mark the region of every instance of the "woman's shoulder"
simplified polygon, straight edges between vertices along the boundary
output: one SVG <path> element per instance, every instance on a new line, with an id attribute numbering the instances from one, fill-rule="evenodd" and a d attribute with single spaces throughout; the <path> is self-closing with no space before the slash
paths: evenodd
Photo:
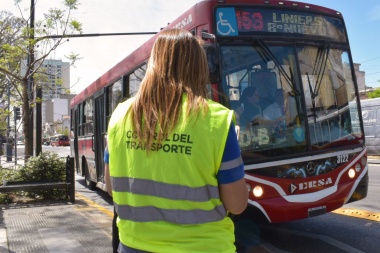
<path id="1" fill-rule="evenodd" d="M 214 101 L 210 99 L 208 99 L 207 102 L 209 107 L 213 108 L 214 109 L 229 111 L 232 111 L 226 107 L 218 102 Z"/>

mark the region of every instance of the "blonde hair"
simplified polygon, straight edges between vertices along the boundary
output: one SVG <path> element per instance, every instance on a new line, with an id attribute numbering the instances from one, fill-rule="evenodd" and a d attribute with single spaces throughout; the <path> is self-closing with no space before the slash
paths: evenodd
<path id="1" fill-rule="evenodd" d="M 183 93 L 187 93 L 188 102 L 185 116 L 189 116 L 190 112 L 196 115 L 204 109 L 207 110 L 207 90 L 206 85 L 209 81 L 209 76 L 207 60 L 200 41 L 190 33 L 181 29 L 169 29 L 160 33 L 152 49 L 151 55 L 148 64 L 146 74 L 142 82 L 132 107 L 132 117 L 134 130 L 149 152 L 151 145 L 156 142 L 161 143 L 167 134 L 173 130 L 177 123 L 181 112 L 182 98 Z"/>

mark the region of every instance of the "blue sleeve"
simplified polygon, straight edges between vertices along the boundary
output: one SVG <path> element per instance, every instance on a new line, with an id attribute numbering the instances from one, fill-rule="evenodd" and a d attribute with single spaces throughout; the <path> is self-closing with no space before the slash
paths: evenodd
<path id="1" fill-rule="evenodd" d="M 104 158 L 103 158 L 105 163 L 108 164 L 109 164 L 109 156 L 108 147 L 106 147 L 104 153 Z"/>
<path id="2" fill-rule="evenodd" d="M 221 167 L 217 175 L 218 183 L 221 184 L 225 184 L 232 183 L 244 178 L 244 164 L 241 155 L 240 148 L 238 143 L 237 136 L 235 129 L 235 126 L 232 122 L 231 124 L 226 142 L 224 153 L 223 155 Z"/>

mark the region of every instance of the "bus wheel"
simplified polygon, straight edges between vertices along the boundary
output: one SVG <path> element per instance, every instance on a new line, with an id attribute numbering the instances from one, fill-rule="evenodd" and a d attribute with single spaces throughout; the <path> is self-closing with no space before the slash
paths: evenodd
<path id="1" fill-rule="evenodd" d="M 87 163 L 88 162 L 84 161 L 85 175 L 85 179 L 86 187 L 91 190 L 95 190 L 96 186 L 95 182 L 91 181 L 90 176 L 90 175 Z"/>

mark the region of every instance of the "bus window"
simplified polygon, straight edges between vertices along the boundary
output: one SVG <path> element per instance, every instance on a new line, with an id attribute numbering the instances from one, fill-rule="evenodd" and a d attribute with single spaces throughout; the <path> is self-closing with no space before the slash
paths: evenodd
<path id="1" fill-rule="evenodd" d="M 322 146 L 331 148 L 341 146 L 340 140 L 347 138 L 350 134 L 351 145 L 358 144 L 358 140 L 362 135 L 358 122 L 355 123 L 356 117 L 352 118 L 352 115 L 356 115 L 358 110 L 357 105 L 354 85 L 350 69 L 347 52 L 337 49 L 328 49 L 325 47 L 318 48 L 314 47 L 300 47 L 298 56 L 301 62 L 300 67 L 305 98 L 308 120 L 310 128 L 310 136 L 311 144 L 313 149 L 320 150 Z M 324 65 L 323 69 L 318 65 Z"/>
<path id="2" fill-rule="evenodd" d="M 84 131 L 84 135 L 89 135 L 93 133 L 93 124 L 92 120 L 93 116 L 93 106 L 92 99 L 88 99 L 84 104 L 84 112 L 83 116 L 84 124 L 83 123 Z"/>
<path id="3" fill-rule="evenodd" d="M 121 100 L 122 98 L 122 81 L 121 79 L 119 80 L 109 87 L 108 100 L 109 101 L 108 108 L 109 113 L 111 114 Z"/>
<path id="4" fill-rule="evenodd" d="M 222 60 L 224 75 L 222 80 L 224 81 L 223 88 L 224 92 L 229 99 L 227 106 L 235 110 L 239 132 L 239 142 L 242 151 L 242 155 L 248 164 L 260 158 L 267 158 L 295 153 L 301 150 L 306 150 L 305 125 L 303 121 L 302 110 L 302 98 L 300 95 L 300 83 L 289 77 L 297 75 L 291 72 L 296 70 L 290 66 L 295 66 L 295 51 L 290 47 L 270 47 L 271 51 L 276 52 L 276 65 L 274 60 L 264 61 L 262 58 L 263 50 L 260 46 L 256 47 L 248 46 L 232 46 L 222 46 Z M 271 105 L 275 103 L 275 95 L 276 91 L 282 91 L 283 96 L 282 98 L 281 113 L 285 116 L 281 119 L 270 120 L 265 118 L 264 111 Z M 257 100 L 251 109 L 245 108 L 245 97 L 258 96 Z M 252 121 L 259 117 L 261 120 L 254 122 Z M 242 113 L 245 109 L 248 113 Z M 252 90 L 256 90 L 255 95 Z"/>
<path id="5" fill-rule="evenodd" d="M 84 103 L 81 103 L 79 106 L 79 127 L 78 134 L 79 136 L 83 136 L 84 134 L 84 122 L 85 124 L 84 117 Z"/>
<path id="6" fill-rule="evenodd" d="M 144 65 L 135 70 L 134 72 L 129 75 L 129 96 L 134 96 L 137 92 L 142 81 L 145 75 L 146 69 L 146 64 L 144 64 Z"/>

